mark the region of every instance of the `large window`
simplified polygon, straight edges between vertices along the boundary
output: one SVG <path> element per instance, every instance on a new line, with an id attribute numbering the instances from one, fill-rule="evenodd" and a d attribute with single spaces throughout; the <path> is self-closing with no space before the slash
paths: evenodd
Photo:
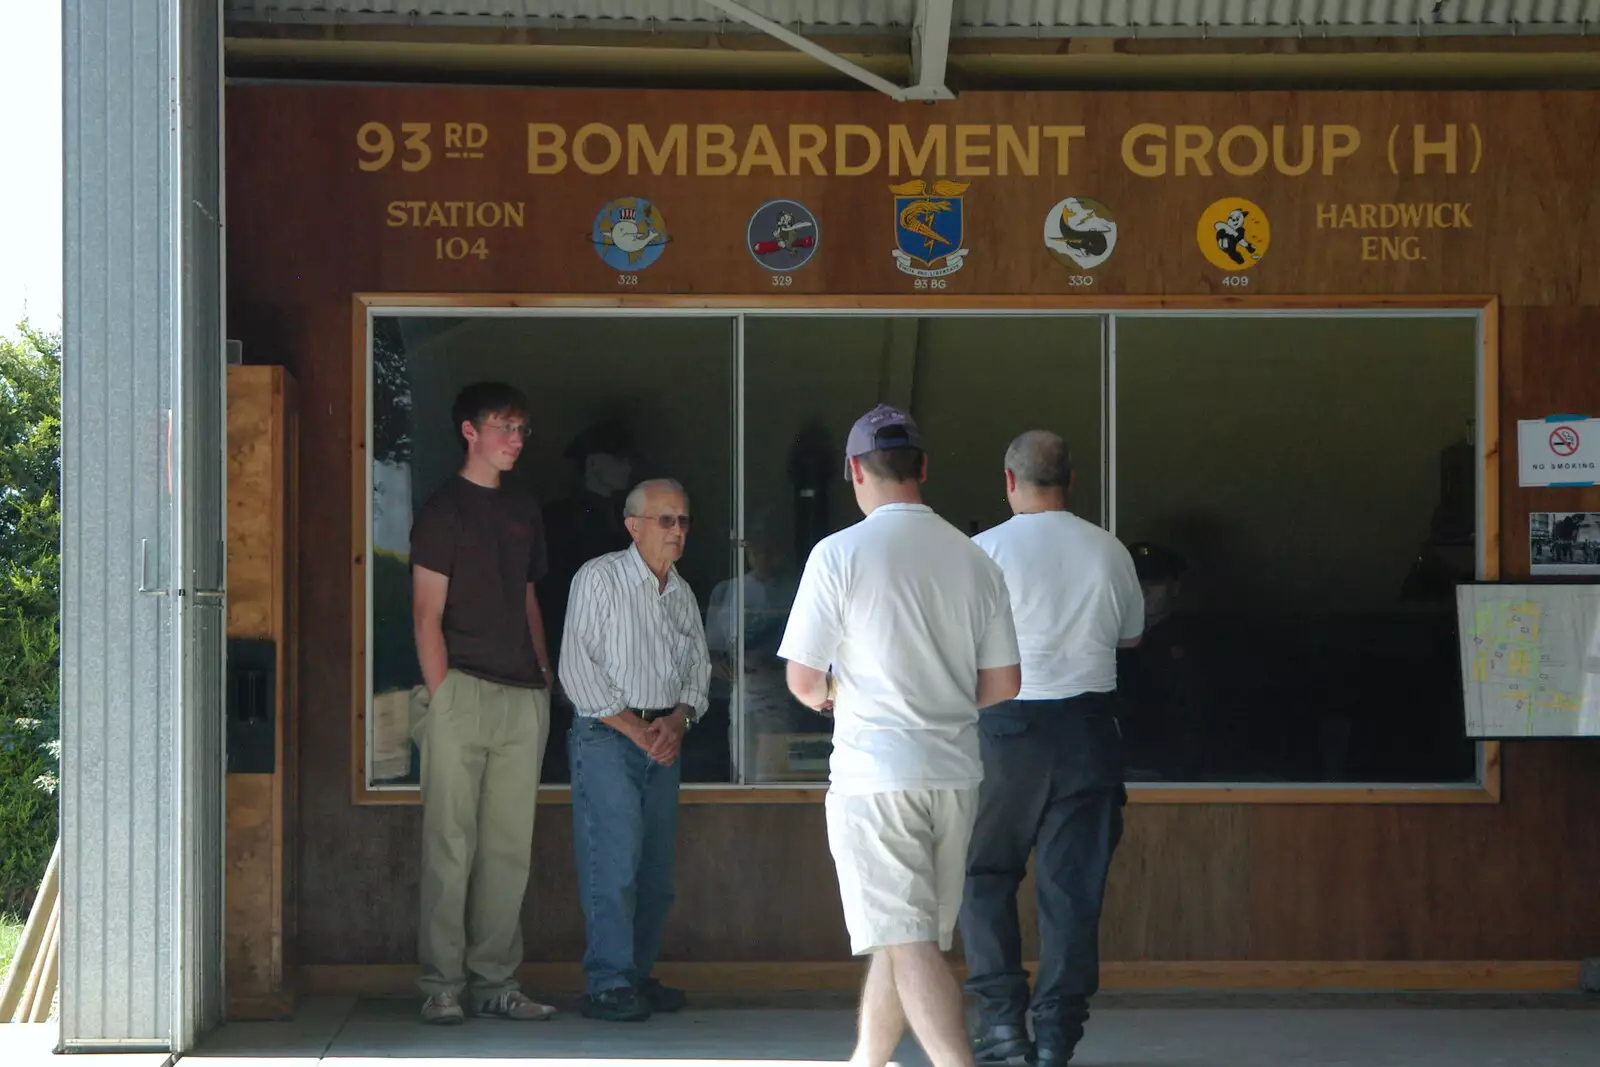
<path id="1" fill-rule="evenodd" d="M 733 572 L 735 320 L 727 317 L 395 317 L 374 317 L 372 333 L 372 542 L 370 639 L 372 700 L 368 720 L 369 783 L 375 787 L 416 788 L 419 761 L 409 734 L 409 693 L 420 680 L 412 634 L 408 553 L 410 525 L 416 509 L 461 463 L 462 449 L 449 412 L 458 389 L 477 380 L 501 380 L 522 388 L 534 409 L 531 433 L 509 481 L 534 495 L 544 511 L 551 567 L 539 590 L 553 654 L 558 657 L 570 578 L 584 560 L 630 543 L 621 523 L 622 501 L 632 481 L 666 475 L 681 481 L 691 497 L 695 526 L 679 570 L 701 598 L 727 583 Z M 725 783 L 733 780 L 729 700 L 725 688 L 684 747 L 684 779 Z M 543 782 L 569 782 L 566 737 L 572 709 L 559 699 L 554 702 Z"/>
<path id="2" fill-rule="evenodd" d="M 1481 450 L 1474 438 L 1480 380 L 1477 314 L 1003 313 L 448 312 L 373 313 L 368 412 L 372 453 L 365 776 L 368 790 L 415 790 L 418 761 L 407 731 L 407 699 L 419 676 L 411 636 L 407 544 L 412 513 L 461 461 L 448 410 L 457 388 L 485 377 L 513 382 L 532 398 L 534 429 L 512 478 L 541 501 L 550 535 L 553 568 L 539 591 L 557 655 L 570 575 L 585 558 L 626 544 L 619 504 L 629 482 L 661 474 L 688 487 L 696 523 L 680 570 L 699 598 L 713 661 L 712 709 L 685 748 L 685 782 L 701 785 L 793 786 L 825 782 L 831 723 L 790 699 L 776 652 L 801 566 L 817 540 L 861 518 L 843 474 L 842 438 L 855 417 L 880 401 L 910 408 L 930 443 L 929 505 L 967 533 L 1005 520 L 1004 448 L 1020 430 L 1048 426 L 1069 439 L 1077 471 L 1069 507 L 1112 530 L 1147 563 L 1150 625 L 1144 645 L 1118 658 L 1131 783 L 1440 785 L 1470 783 L 1479 775 L 1478 749 L 1464 738 L 1454 635 L 1453 584 L 1478 572 Z M 558 700 L 543 781 L 565 783 L 567 709 Z"/>
<path id="3" fill-rule="evenodd" d="M 1476 750 L 1464 737 L 1453 583 L 1475 577 L 1476 466 L 1472 441 L 1476 402 L 1476 323 L 1470 319 L 1118 317 L 1115 353 L 1115 530 L 1128 544 L 1155 544 L 1179 555 L 1187 569 L 1163 599 L 1143 647 L 1120 657 L 1132 776 L 1160 781 L 1315 782 L 1426 782 L 1470 779 Z"/>
<path id="4" fill-rule="evenodd" d="M 826 770 L 830 723 L 789 697 L 777 651 L 800 566 L 817 540 L 860 519 L 852 490 L 843 479 L 843 440 L 855 418 L 881 401 L 908 409 L 917 418 L 930 447 L 926 502 L 965 531 L 975 533 L 1007 518 L 1003 476 L 1003 452 L 1020 427 L 1061 426 L 1076 450 L 1080 472 L 1071 505 L 1081 516 L 1102 522 L 1102 321 L 1098 318 L 785 316 L 746 319 L 744 337 L 744 508 L 749 555 L 745 583 L 743 762 L 746 782 L 816 781 Z M 715 644 L 729 648 L 731 633 L 719 633 Z"/>

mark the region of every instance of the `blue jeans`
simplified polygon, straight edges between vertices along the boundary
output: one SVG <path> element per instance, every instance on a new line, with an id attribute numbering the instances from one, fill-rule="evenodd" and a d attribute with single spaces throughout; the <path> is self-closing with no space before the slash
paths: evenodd
<path id="1" fill-rule="evenodd" d="M 575 847 L 580 898 L 585 919 L 587 944 L 583 963 L 587 993 L 592 996 L 611 989 L 634 987 L 652 975 L 668 913 L 674 898 L 674 869 L 680 765 L 664 767 L 654 762 L 629 738 L 597 720 L 577 717 L 569 732 L 569 757 L 571 773 Z"/>

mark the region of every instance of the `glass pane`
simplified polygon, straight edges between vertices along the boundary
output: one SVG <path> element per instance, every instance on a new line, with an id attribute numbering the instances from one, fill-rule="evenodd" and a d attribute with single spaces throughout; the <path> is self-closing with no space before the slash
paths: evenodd
<path id="1" fill-rule="evenodd" d="M 568 586 L 577 567 L 593 556 L 629 545 L 620 510 L 628 487 L 644 478 L 668 476 L 683 482 L 693 503 L 694 527 L 678 569 L 705 607 L 712 589 L 732 575 L 734 321 L 724 317 L 394 317 L 375 320 L 372 610 L 373 702 L 368 731 L 374 786 L 417 783 L 417 757 L 407 731 L 408 690 L 420 680 L 412 636 L 408 556 L 410 525 L 416 508 L 459 467 L 462 452 L 449 408 L 460 387 L 478 380 L 503 380 L 525 391 L 533 409 L 530 435 L 509 480 L 540 501 L 550 547 L 551 572 L 537 588 L 553 657 L 559 657 Z M 682 761 L 685 782 L 730 782 L 732 776 L 729 711 L 725 697 L 686 738 Z M 542 781 L 570 782 L 565 742 L 572 707 L 556 698 Z"/>
<path id="2" fill-rule="evenodd" d="M 1117 321 L 1117 533 L 1127 543 L 1159 546 L 1144 560 L 1153 571 L 1167 549 L 1187 565 L 1180 582 L 1156 573 L 1146 587 L 1150 621 L 1142 647 L 1119 657 L 1132 778 L 1244 782 L 1460 782 L 1475 777 L 1475 749 L 1463 736 L 1453 585 L 1474 578 L 1476 515 L 1476 335 L 1472 319 L 1218 317 L 1121 317 Z"/>
<path id="3" fill-rule="evenodd" d="M 908 408 L 919 422 L 930 451 L 926 501 L 964 531 L 977 532 L 1009 518 L 1002 474 L 1005 448 L 1018 433 L 1031 428 L 1051 428 L 1069 438 L 1078 470 L 1071 505 L 1081 515 L 1100 521 L 1102 487 L 1100 318 L 981 316 L 941 317 L 826 316 L 763 317 L 745 319 L 745 508 L 748 555 L 745 574 L 744 761 L 746 781 L 761 783 L 826 780 L 830 722 L 793 701 L 785 687 L 783 664 L 776 656 L 800 568 L 817 540 L 862 518 L 843 474 L 843 442 L 852 421 L 880 401 Z M 707 635 L 731 664 L 735 633 L 727 620 Z"/>

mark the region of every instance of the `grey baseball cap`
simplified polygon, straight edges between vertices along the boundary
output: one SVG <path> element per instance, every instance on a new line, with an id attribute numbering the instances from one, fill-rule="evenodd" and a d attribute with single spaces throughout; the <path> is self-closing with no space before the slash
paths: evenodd
<path id="1" fill-rule="evenodd" d="M 924 449 L 918 426 L 908 413 L 884 404 L 880 404 L 871 411 L 859 418 L 852 427 L 847 438 L 845 473 L 849 477 L 849 460 L 877 450 L 904 448 Z"/>

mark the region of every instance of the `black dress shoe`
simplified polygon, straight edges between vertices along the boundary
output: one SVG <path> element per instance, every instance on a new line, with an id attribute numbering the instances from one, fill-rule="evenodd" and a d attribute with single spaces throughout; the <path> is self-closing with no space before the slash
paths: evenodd
<path id="1" fill-rule="evenodd" d="M 973 1040 L 972 1048 L 975 1061 L 980 1064 L 1029 1064 L 1033 1062 L 1034 1046 L 1028 1036 L 1025 1026 L 1019 1025 L 997 1024 L 983 1029 Z"/>
<path id="2" fill-rule="evenodd" d="M 652 1012 L 650 1003 L 631 987 L 622 987 L 586 997 L 580 1013 L 586 1018 L 603 1021 L 620 1022 L 635 1022 L 649 1019 Z"/>
<path id="3" fill-rule="evenodd" d="M 1063 1044 L 1041 1044 L 1036 1047 L 1035 1060 L 1037 1067 L 1067 1067 L 1075 1051 L 1075 1046 Z"/>
<path id="4" fill-rule="evenodd" d="M 673 1013 L 682 1010 L 688 1001 L 684 991 L 666 986 L 653 978 L 648 978 L 641 981 L 639 989 L 640 996 L 644 999 L 654 1013 Z"/>

